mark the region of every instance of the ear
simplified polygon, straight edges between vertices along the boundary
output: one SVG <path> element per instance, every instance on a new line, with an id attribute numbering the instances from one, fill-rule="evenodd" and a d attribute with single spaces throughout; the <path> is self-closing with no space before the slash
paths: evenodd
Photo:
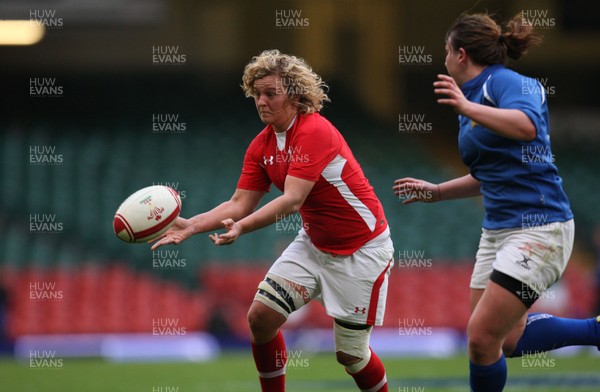
<path id="1" fill-rule="evenodd" d="M 458 60 L 459 64 L 463 65 L 467 65 L 468 57 L 468 55 L 464 48 L 462 48 L 462 47 L 458 49 L 459 58 Z"/>

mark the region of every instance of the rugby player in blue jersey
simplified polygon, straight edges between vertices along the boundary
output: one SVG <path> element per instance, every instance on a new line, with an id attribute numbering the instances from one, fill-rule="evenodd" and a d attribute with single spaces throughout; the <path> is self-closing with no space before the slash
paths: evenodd
<path id="1" fill-rule="evenodd" d="M 438 184 L 412 178 L 396 179 L 393 188 L 396 194 L 405 197 L 404 203 L 441 201 L 483 195 L 485 214 L 482 233 L 470 285 L 471 315 L 467 329 L 471 390 L 489 392 L 502 391 L 506 381 L 507 371 L 505 358 L 533 354 L 571 345 L 600 345 L 600 325 L 597 318 L 579 320 L 561 318 L 539 313 L 528 314 L 528 310 L 544 291 L 560 279 L 572 251 L 574 236 L 573 215 L 554 161 L 550 143 L 547 101 L 544 88 L 537 80 L 519 74 L 503 66 L 508 59 L 518 59 L 532 46 L 542 41 L 532 30 L 532 26 L 520 14 L 510 19 L 504 31 L 488 14 L 462 14 L 451 26 L 446 35 L 446 54 L 445 65 L 449 75 L 438 75 L 433 92 L 438 95 L 438 103 L 452 107 L 459 115 L 459 149 L 463 162 L 471 169 L 468 175 Z"/>

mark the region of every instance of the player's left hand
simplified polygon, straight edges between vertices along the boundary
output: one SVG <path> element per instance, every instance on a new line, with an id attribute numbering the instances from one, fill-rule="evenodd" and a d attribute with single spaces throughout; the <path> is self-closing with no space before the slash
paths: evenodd
<path id="1" fill-rule="evenodd" d="M 215 245 L 229 245 L 234 243 L 237 238 L 241 235 L 241 231 L 239 225 L 234 220 L 229 218 L 222 221 L 223 224 L 227 231 L 226 233 L 220 234 L 216 233 L 209 235 L 209 237 Z"/>
<path id="2" fill-rule="evenodd" d="M 438 79 L 439 80 L 433 83 L 435 94 L 444 95 L 448 98 L 441 98 L 437 99 L 438 103 L 451 106 L 458 113 L 462 115 L 466 115 L 466 111 L 471 102 L 467 100 L 462 91 L 453 78 L 449 75 L 437 74 Z"/>

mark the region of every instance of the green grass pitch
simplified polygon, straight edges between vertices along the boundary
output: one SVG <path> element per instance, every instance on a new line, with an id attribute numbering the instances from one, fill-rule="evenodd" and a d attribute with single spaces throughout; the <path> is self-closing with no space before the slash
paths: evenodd
<path id="1" fill-rule="evenodd" d="M 12 359 L 0 359 L 0 391 L 13 392 L 68 392 L 75 391 L 98 392 L 192 392 L 196 391 L 231 392 L 260 391 L 253 362 L 249 353 L 237 354 L 227 354 L 214 361 L 201 363 L 111 363 L 97 359 L 64 359 L 60 366 L 36 368 L 30 366 L 28 362 L 17 362 Z M 505 391 L 545 391 L 549 392 L 580 391 L 600 391 L 600 357 L 583 354 L 573 357 L 541 357 L 526 362 L 522 359 L 509 359 L 509 380 Z M 384 358 L 391 392 L 427 392 L 468 391 L 467 358 L 462 356 L 445 359 L 419 358 Z M 295 359 L 287 371 L 287 391 L 336 392 L 356 390 L 351 379 L 335 361 L 333 355 L 321 355 L 312 356 L 306 355 Z"/>

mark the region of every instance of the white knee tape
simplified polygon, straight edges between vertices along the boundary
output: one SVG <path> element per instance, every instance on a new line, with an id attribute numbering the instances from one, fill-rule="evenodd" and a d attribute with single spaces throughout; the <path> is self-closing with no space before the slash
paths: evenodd
<path id="1" fill-rule="evenodd" d="M 346 369 L 351 373 L 355 373 L 361 370 L 368 364 L 371 356 L 371 352 L 369 347 L 370 337 L 372 327 L 360 330 L 345 328 L 334 321 L 334 330 L 335 352 L 343 352 L 346 354 L 361 358 L 361 360 L 353 365 L 346 366 Z"/>
<path id="2" fill-rule="evenodd" d="M 287 281 L 284 279 L 275 275 L 268 274 L 264 280 L 260 282 L 257 292 L 254 299 L 259 301 L 280 313 L 287 318 L 289 314 L 298 309 L 304 305 L 304 301 L 301 294 Z"/>

